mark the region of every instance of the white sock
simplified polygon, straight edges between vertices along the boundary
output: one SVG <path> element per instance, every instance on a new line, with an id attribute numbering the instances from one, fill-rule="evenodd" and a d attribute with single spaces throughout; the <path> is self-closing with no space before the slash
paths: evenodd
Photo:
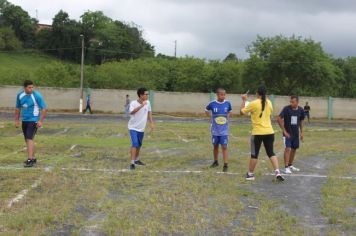
<path id="1" fill-rule="evenodd" d="M 248 171 L 248 175 L 251 175 L 249 176 L 253 175 L 253 172 Z"/>
<path id="2" fill-rule="evenodd" d="M 278 174 L 280 174 L 280 170 L 278 169 L 276 169 L 275 172 L 276 176 Z"/>
<path id="3" fill-rule="evenodd" d="M 135 160 L 131 160 L 131 164 L 135 164 Z"/>

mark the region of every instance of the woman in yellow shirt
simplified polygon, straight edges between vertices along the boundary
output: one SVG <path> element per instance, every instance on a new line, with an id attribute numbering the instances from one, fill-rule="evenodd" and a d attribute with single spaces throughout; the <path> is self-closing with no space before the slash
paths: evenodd
<path id="1" fill-rule="evenodd" d="M 240 112 L 242 115 L 246 114 L 251 113 L 252 130 L 251 143 L 251 157 L 249 163 L 249 169 L 246 175 L 246 180 L 254 180 L 254 170 L 257 164 L 257 161 L 262 143 L 263 143 L 267 154 L 270 159 L 275 172 L 276 179 L 279 181 L 283 181 L 284 179 L 281 175 L 279 169 L 278 160 L 274 152 L 274 132 L 271 121 L 271 116 L 273 111 L 272 102 L 265 97 L 267 92 L 265 86 L 262 85 L 258 88 L 257 93 L 257 99 L 251 102 L 246 106 L 245 106 L 247 99 L 247 94 L 242 95 L 242 103 Z"/>

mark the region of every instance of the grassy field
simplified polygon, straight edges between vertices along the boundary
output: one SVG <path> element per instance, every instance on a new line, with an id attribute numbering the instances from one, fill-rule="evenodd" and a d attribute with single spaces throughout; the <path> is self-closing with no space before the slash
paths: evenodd
<path id="1" fill-rule="evenodd" d="M 295 164 L 302 169 L 299 176 L 286 176 L 285 183 L 275 183 L 273 179 L 271 166 L 264 152 L 257 167 L 255 183 L 244 180 L 249 153 L 249 124 L 233 124 L 230 139 L 230 161 L 228 174 L 221 173 L 222 165 L 216 169 L 209 169 L 212 158 L 208 123 L 180 122 L 157 122 L 157 131 L 146 135 L 141 159 L 148 164 L 133 171 L 126 171 L 129 165 L 128 148 L 130 144 L 125 122 L 106 121 L 92 123 L 79 121 L 48 121 L 38 133 L 36 140 L 38 164 L 36 168 L 22 169 L 22 161 L 26 158 L 23 139 L 20 130 L 13 128 L 12 122 L 0 122 L 0 234 L 7 235 L 356 235 L 356 180 L 339 178 L 345 176 L 356 177 L 356 131 L 352 129 L 330 129 L 327 123 L 322 127 L 308 126 L 305 141 L 299 153 Z M 276 150 L 282 164 L 282 142 L 277 133 Z"/>

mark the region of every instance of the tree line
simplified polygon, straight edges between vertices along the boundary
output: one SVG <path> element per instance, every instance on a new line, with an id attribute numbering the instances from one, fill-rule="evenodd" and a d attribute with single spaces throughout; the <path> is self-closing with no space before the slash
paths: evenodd
<path id="1" fill-rule="evenodd" d="M 61 10 L 52 18 L 52 26 L 39 29 L 37 20 L 33 18 L 19 6 L 17 6 L 5 0 L 0 0 L 0 50 L 18 50 L 22 48 L 27 48 L 37 49 L 62 59 L 74 62 L 80 62 L 81 50 L 81 35 L 84 35 L 84 40 L 86 59 L 86 63 L 91 64 L 101 64 L 107 61 L 114 60 L 133 59 L 154 56 L 154 47 L 145 40 L 142 35 L 142 29 L 133 23 L 127 23 L 109 18 L 100 11 L 88 11 L 82 14 L 79 21 L 70 18 L 67 12 Z"/>
<path id="2" fill-rule="evenodd" d="M 295 94 L 307 96 L 325 96 L 356 97 L 356 57 L 336 58 L 324 51 L 320 42 L 316 42 L 312 39 L 294 36 L 288 37 L 281 35 L 270 37 L 258 36 L 246 49 L 249 55 L 247 59 L 239 59 L 234 53 L 230 53 L 224 60 L 209 60 L 191 57 L 176 58 L 161 54 L 155 55 L 154 47 L 142 37 L 142 29 L 133 23 L 130 24 L 109 18 L 99 11 L 87 11 L 81 16 L 79 21 L 71 19 L 67 13 L 61 10 L 54 16 L 51 28 L 37 30 L 37 20 L 30 17 L 28 13 L 21 8 L 10 3 L 5 0 L 0 0 L 0 51 L 16 51 L 26 49 L 35 49 L 62 59 L 62 62 L 52 62 L 25 76 L 36 80 L 38 85 L 46 86 L 77 87 L 79 83 L 79 66 L 81 50 L 81 34 L 84 35 L 86 60 L 85 73 L 85 86 L 95 88 L 135 89 L 139 86 L 146 86 L 153 90 L 172 91 L 209 92 L 220 86 L 224 87 L 231 93 L 241 93 L 248 90 L 252 91 L 260 84 L 264 83 L 272 94 L 288 95 Z M 22 79 L 21 75 L 8 78 L 4 75 L 0 80 L 2 84 L 16 84 Z"/>

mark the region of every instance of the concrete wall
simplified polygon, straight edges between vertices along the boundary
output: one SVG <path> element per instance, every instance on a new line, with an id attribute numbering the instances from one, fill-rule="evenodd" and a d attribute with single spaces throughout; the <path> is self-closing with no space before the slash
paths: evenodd
<path id="1" fill-rule="evenodd" d="M 98 111 L 105 112 L 111 112 L 116 113 L 123 112 L 126 98 L 126 94 L 129 94 L 132 99 L 137 97 L 136 91 L 119 90 L 96 89 L 91 90 L 92 105 L 93 109 Z M 53 88 L 44 87 L 40 88 L 35 88 L 41 93 L 45 100 L 48 109 L 53 110 L 79 110 L 80 89 L 68 88 Z M 0 86 L 0 108 L 5 109 L 13 109 L 15 105 L 16 95 L 23 87 L 7 86 Z M 84 107 L 86 106 L 85 97 L 86 95 L 84 91 Z"/>
<path id="2" fill-rule="evenodd" d="M 182 93 L 160 92 L 155 92 L 154 94 L 153 107 L 155 112 L 170 113 L 193 113 L 195 114 L 204 113 L 207 104 L 210 100 L 210 94 L 198 93 Z"/>
<path id="3" fill-rule="evenodd" d="M 304 107 L 305 103 L 308 102 L 311 108 L 311 116 L 317 118 L 326 118 L 328 114 L 328 99 L 326 96 L 325 98 L 321 97 L 300 97 L 300 106 Z M 283 107 L 289 104 L 290 97 L 288 96 L 275 96 L 274 107 L 274 114 L 277 115 L 281 111 Z M 355 105 L 356 104 L 356 100 L 354 100 Z"/>
<path id="4" fill-rule="evenodd" d="M 154 112 L 165 113 L 183 113 L 200 114 L 204 112 L 205 106 L 209 103 L 211 95 L 207 93 L 191 93 L 169 92 L 153 92 L 153 106 Z M 118 113 L 124 111 L 125 97 L 128 93 L 131 99 L 137 99 L 136 91 L 101 89 L 94 89 L 91 91 L 92 101 L 92 107 L 94 111 Z M 77 111 L 79 108 L 79 102 L 80 90 L 72 88 L 49 88 L 43 87 L 38 89 L 44 97 L 48 107 L 51 110 L 66 110 Z M 352 99 L 332 98 L 332 110 L 333 118 L 340 119 L 356 119 L 356 99 Z M 324 97 L 300 97 L 300 103 L 302 107 L 307 100 L 311 107 L 311 116 L 315 118 L 327 118 L 328 114 L 328 98 Z M 23 88 L 12 86 L 0 86 L 0 109 L 13 109 L 15 105 L 15 100 L 16 94 Z M 274 96 L 274 98 L 270 96 L 270 98 L 274 103 L 274 115 L 278 114 L 284 106 L 289 104 L 289 96 Z M 241 101 L 240 95 L 236 94 L 228 94 L 227 98 L 231 101 L 233 108 L 235 114 L 239 112 Z M 250 101 L 254 98 L 251 94 Z"/>
<path id="5" fill-rule="evenodd" d="M 333 118 L 338 119 L 356 119 L 356 100 L 354 99 L 347 99 L 333 98 L 332 102 L 333 110 Z"/>

